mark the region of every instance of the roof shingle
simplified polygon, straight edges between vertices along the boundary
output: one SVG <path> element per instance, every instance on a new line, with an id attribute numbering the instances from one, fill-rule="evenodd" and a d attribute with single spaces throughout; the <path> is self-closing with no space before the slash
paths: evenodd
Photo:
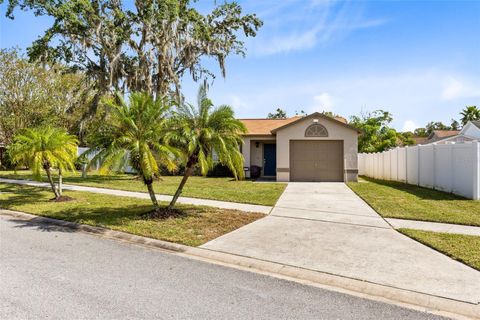
<path id="1" fill-rule="evenodd" d="M 272 135 L 272 131 L 294 122 L 306 116 L 294 116 L 294 117 L 283 119 L 267 119 L 263 118 L 257 119 L 238 119 L 247 127 L 247 136 L 262 135 Z M 345 118 L 338 116 L 331 119 L 336 121 L 343 125 L 349 126 L 347 121 Z M 308 117 L 319 113 L 315 113 L 305 117 Z"/>
<path id="2" fill-rule="evenodd" d="M 433 132 L 435 137 L 442 138 L 448 137 L 452 136 L 457 135 L 461 132 L 458 130 L 434 130 Z"/>
<path id="3" fill-rule="evenodd" d="M 271 131 L 282 126 L 297 120 L 302 116 L 294 116 L 294 117 L 283 119 L 239 119 L 247 128 L 247 135 L 271 135 Z"/>

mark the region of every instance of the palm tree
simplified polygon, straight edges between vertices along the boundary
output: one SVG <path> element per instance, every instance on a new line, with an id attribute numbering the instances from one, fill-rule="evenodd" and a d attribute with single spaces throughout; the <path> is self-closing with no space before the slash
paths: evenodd
<path id="1" fill-rule="evenodd" d="M 138 172 L 147 187 L 154 209 L 150 216 L 155 217 L 162 216 L 153 188 L 153 180 L 160 175 L 159 167 L 160 163 L 172 171 L 176 166 L 174 160 L 178 152 L 173 148 L 162 142 L 166 129 L 167 113 L 171 107 L 161 99 L 154 100 L 148 93 L 137 92 L 130 95 L 128 105 L 119 94 L 117 96 L 118 104 L 111 100 L 106 101 L 106 105 L 111 111 L 109 118 L 100 132 L 93 134 L 92 148 L 87 152 L 94 155 L 89 166 L 100 164 L 100 173 L 107 173 L 111 171 L 124 171 L 127 163 Z"/>
<path id="2" fill-rule="evenodd" d="M 224 105 L 214 108 L 211 100 L 207 98 L 207 90 L 205 84 L 199 88 L 197 100 L 197 107 L 187 104 L 181 104 L 175 112 L 170 124 L 171 129 L 167 135 L 167 139 L 169 143 L 179 146 L 185 157 L 186 162 L 184 175 L 170 204 L 167 209 L 172 210 L 184 187 L 189 177 L 193 174 L 194 168 L 199 165 L 202 175 L 206 175 L 209 170 L 214 166 L 212 155 L 214 151 L 218 155 L 218 159 L 221 164 L 225 165 L 231 170 L 236 180 L 244 177 L 243 164 L 243 157 L 240 151 L 240 146 L 242 142 L 241 134 L 246 132 L 246 128 L 241 121 L 235 119 L 233 110 L 230 106 Z"/>
<path id="3" fill-rule="evenodd" d="M 462 117 L 461 120 L 462 124 L 465 125 L 470 121 L 480 120 L 480 109 L 475 106 L 468 106 L 460 113 Z"/>
<path id="4" fill-rule="evenodd" d="M 78 140 L 75 136 L 69 134 L 63 129 L 48 127 L 27 129 L 15 137 L 13 143 L 8 149 L 9 154 L 14 163 L 28 166 L 32 170 L 34 178 L 41 181 L 41 170 L 45 170 L 49 182 L 57 200 L 61 198 L 61 191 L 55 187 L 51 172 L 52 168 L 58 168 L 60 172 L 65 171 L 75 171 L 74 161 L 76 157 Z"/>

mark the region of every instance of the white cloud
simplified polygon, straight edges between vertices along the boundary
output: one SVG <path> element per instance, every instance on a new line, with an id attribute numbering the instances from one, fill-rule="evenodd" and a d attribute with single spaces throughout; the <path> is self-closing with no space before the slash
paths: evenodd
<path id="1" fill-rule="evenodd" d="M 462 83 L 457 80 L 453 79 L 452 79 L 449 84 L 445 87 L 442 93 L 442 98 L 446 100 L 451 100 L 456 98 L 460 95 L 463 90 L 463 86 Z"/>
<path id="2" fill-rule="evenodd" d="M 296 34 L 292 34 L 284 36 L 275 37 L 270 40 L 269 43 L 264 44 L 264 45 L 260 51 L 262 55 L 267 55 L 279 53 L 283 52 L 287 52 L 312 48 L 316 43 L 316 34 L 315 30 L 311 30 L 304 33 Z"/>
<path id="3" fill-rule="evenodd" d="M 472 97 L 480 97 L 480 89 L 473 85 L 465 81 L 461 81 L 454 78 L 450 78 L 447 85 L 444 88 L 441 95 L 444 100 L 454 100 L 459 98 Z"/>
<path id="4" fill-rule="evenodd" d="M 332 111 L 334 103 L 334 99 L 333 98 L 329 93 L 325 92 L 320 94 L 313 97 L 314 102 L 313 107 L 309 108 L 308 113 L 317 112 L 328 111 Z"/>
<path id="5" fill-rule="evenodd" d="M 259 14 L 265 23 L 261 32 L 256 38 L 248 39 L 250 52 L 260 55 L 269 55 L 310 49 L 319 44 L 325 44 L 333 40 L 337 41 L 355 30 L 379 26 L 386 23 L 386 19 L 371 19 L 365 17 L 360 6 L 351 6 L 348 1 L 312 1 L 306 2 L 286 1 L 280 1 L 281 5 Z"/>
<path id="6" fill-rule="evenodd" d="M 406 120 L 403 125 L 402 130 L 403 132 L 407 132 L 408 131 L 412 132 L 416 129 L 420 127 L 420 126 L 416 124 L 413 120 Z"/>
<path id="7" fill-rule="evenodd" d="M 231 95 L 229 101 L 230 99 L 230 105 L 235 109 L 233 110 L 248 109 L 248 104 L 243 101 L 238 95 Z"/>

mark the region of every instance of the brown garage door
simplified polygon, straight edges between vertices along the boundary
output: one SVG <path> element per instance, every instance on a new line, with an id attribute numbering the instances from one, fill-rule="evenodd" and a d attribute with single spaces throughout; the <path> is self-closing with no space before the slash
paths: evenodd
<path id="1" fill-rule="evenodd" d="M 290 181 L 306 181 L 333 182 L 344 181 L 343 166 L 344 159 L 343 154 L 343 141 L 331 140 L 318 141 L 306 140 L 300 140 L 296 141 L 290 141 Z"/>

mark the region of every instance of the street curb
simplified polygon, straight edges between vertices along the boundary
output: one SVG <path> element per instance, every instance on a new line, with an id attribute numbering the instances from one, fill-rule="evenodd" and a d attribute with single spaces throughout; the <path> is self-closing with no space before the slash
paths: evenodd
<path id="1" fill-rule="evenodd" d="M 392 287 L 307 269 L 266 261 L 206 249 L 187 246 L 130 234 L 100 227 L 86 225 L 9 210 L 0 209 L 0 215 L 6 215 L 35 224 L 47 224 L 54 225 L 88 233 L 101 237 L 164 250 L 185 257 L 253 272 L 293 281 L 361 297 L 368 299 L 397 305 L 408 308 L 440 315 L 461 319 L 469 318 L 480 319 L 480 304 L 474 304 Z"/>

